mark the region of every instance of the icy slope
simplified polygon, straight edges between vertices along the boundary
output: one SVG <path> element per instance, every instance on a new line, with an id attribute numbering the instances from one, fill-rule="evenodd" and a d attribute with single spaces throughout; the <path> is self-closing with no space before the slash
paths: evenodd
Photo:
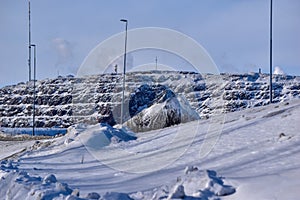
<path id="1" fill-rule="evenodd" d="M 80 199 L 96 193 L 105 199 L 117 199 L 122 197 L 129 199 L 166 199 L 172 197 L 201 200 L 202 199 L 246 200 L 255 199 L 284 199 L 294 200 L 299 199 L 300 175 L 300 100 L 286 102 L 229 113 L 225 117 L 221 135 L 213 134 L 207 135 L 209 128 L 218 125 L 221 121 L 206 119 L 158 130 L 136 134 L 137 139 L 124 142 L 117 140 L 95 149 L 93 145 L 83 145 L 108 129 L 104 129 L 99 126 L 77 126 L 76 129 L 72 128 L 66 136 L 47 141 L 43 141 L 28 148 L 25 152 L 21 153 L 19 159 L 9 161 L 5 161 L 1 164 L 0 195 L 2 199 L 16 199 L 21 196 L 34 200 L 37 194 L 45 194 L 62 199 L 71 198 L 70 193 L 79 189 Z M 200 152 L 205 141 L 217 138 L 217 142 L 205 157 L 200 157 Z M 58 183 L 50 182 L 43 184 L 43 180 L 53 173 Z M 72 198 L 77 199 L 75 192 Z"/>
<path id="2" fill-rule="evenodd" d="M 137 101 L 132 104 L 131 94 L 138 88 L 145 84 L 152 85 L 160 84 L 169 88 L 177 94 L 183 95 L 188 100 L 191 107 L 197 111 L 201 118 L 208 118 L 217 110 L 224 112 L 229 112 L 268 104 L 269 94 L 269 76 L 265 74 L 249 73 L 251 74 L 226 74 L 216 75 L 185 72 L 155 71 L 148 72 L 135 72 L 126 74 L 126 91 L 125 96 L 126 110 L 128 110 L 127 119 L 131 117 L 130 110 L 135 107 L 139 107 Z M 94 124 L 98 122 L 106 122 L 112 125 L 119 122 L 122 85 L 121 76 L 113 74 L 105 74 L 101 75 L 96 75 L 83 78 L 62 77 L 37 81 L 36 114 L 36 127 L 62 127 L 66 128 L 73 124 L 80 122 L 90 123 Z M 17 85 L 7 86 L 0 89 L 0 127 L 30 127 L 32 124 L 33 82 L 29 83 L 20 83 Z M 274 101 L 279 102 L 286 100 L 300 97 L 300 76 L 277 75 L 273 75 Z"/>

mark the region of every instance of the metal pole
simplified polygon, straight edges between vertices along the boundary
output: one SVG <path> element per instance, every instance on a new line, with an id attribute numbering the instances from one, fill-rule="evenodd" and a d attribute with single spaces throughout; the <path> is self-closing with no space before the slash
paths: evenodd
<path id="1" fill-rule="evenodd" d="M 270 91 L 270 102 L 271 104 L 273 100 L 272 99 L 272 0 L 270 0 L 270 87 L 269 85 Z"/>
<path id="2" fill-rule="evenodd" d="M 36 91 L 36 46 L 35 44 L 31 44 L 32 47 L 34 47 L 34 71 L 33 76 L 34 74 L 33 81 L 33 119 L 32 134 L 34 137 L 35 133 L 35 107 Z"/>
<path id="3" fill-rule="evenodd" d="M 31 16 L 30 5 L 30 0 L 28 0 L 28 11 L 29 27 L 29 45 L 28 43 L 29 51 L 28 63 L 29 71 L 29 81 L 31 81 L 31 19 L 30 14 Z"/>
<path id="4" fill-rule="evenodd" d="M 126 74 L 125 76 L 126 72 L 126 62 L 127 46 L 127 31 L 128 21 L 126 19 L 122 19 L 119 21 L 124 22 L 125 22 L 126 26 L 125 27 L 125 47 L 124 60 L 123 77 L 123 85 L 122 96 L 121 113 L 121 123 L 122 125 L 124 121 L 123 116 L 124 118 L 124 109 L 125 93 L 125 82 Z"/>
<path id="5" fill-rule="evenodd" d="M 157 55 L 155 60 L 156 62 L 156 72 L 157 70 Z"/>

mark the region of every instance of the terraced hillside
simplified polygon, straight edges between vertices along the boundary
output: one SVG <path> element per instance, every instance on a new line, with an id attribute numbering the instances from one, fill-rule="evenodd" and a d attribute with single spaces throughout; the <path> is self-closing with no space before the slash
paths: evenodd
<path id="1" fill-rule="evenodd" d="M 132 99 L 135 94 L 141 92 L 140 88 L 145 85 L 154 86 L 163 86 L 177 94 L 182 94 L 202 118 L 208 118 L 213 114 L 217 112 L 230 112 L 250 107 L 255 107 L 269 104 L 269 76 L 265 74 L 252 73 L 250 74 L 226 74 L 216 75 L 187 72 L 153 71 L 149 72 L 134 72 L 126 74 L 125 111 L 126 120 L 133 116 L 130 115 L 133 107 L 139 110 L 148 107 L 145 102 L 149 101 L 149 96 L 142 94 L 142 99 L 133 103 Z M 119 123 L 122 92 L 122 82 L 121 75 L 117 74 L 104 74 L 80 78 L 68 77 L 61 77 L 54 79 L 41 80 L 36 82 L 36 97 L 35 101 L 36 105 L 35 112 L 36 118 L 35 125 L 38 127 L 68 127 L 74 123 L 83 122 L 93 123 L 100 122 L 105 122 L 112 124 Z M 29 82 L 0 88 L 0 127 L 28 127 L 32 126 L 33 103 L 33 82 Z M 274 102 L 279 102 L 293 98 L 300 98 L 300 76 L 274 75 L 273 80 L 274 98 Z M 157 92 L 164 92 L 160 90 Z"/>

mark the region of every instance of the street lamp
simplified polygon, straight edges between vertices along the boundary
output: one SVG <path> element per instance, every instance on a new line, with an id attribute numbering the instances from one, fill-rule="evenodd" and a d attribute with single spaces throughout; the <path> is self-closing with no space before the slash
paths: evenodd
<path id="1" fill-rule="evenodd" d="M 272 102 L 272 0 L 270 0 L 270 87 L 269 85 L 270 92 L 269 90 L 270 94 L 270 105 Z"/>
<path id="2" fill-rule="evenodd" d="M 33 80 L 33 119 L 32 134 L 34 137 L 35 133 L 35 107 L 36 91 L 36 83 L 35 85 L 36 81 L 36 45 L 34 44 L 32 44 L 29 46 L 34 48 L 34 68 L 33 77 L 34 75 Z M 30 53 L 31 55 L 31 52 Z"/>
<path id="3" fill-rule="evenodd" d="M 28 20 L 29 24 L 28 22 L 29 28 L 28 26 L 29 30 L 28 28 L 29 32 L 28 31 L 29 35 L 29 46 L 28 44 L 29 50 L 28 60 L 29 74 L 29 81 L 31 81 L 31 45 L 32 47 L 31 42 L 31 18 L 30 13 L 31 15 L 30 6 L 30 0 L 28 0 Z"/>
<path id="4" fill-rule="evenodd" d="M 122 96 L 121 113 L 121 126 L 123 123 L 124 108 L 124 104 L 125 96 L 124 98 L 125 88 L 125 81 L 126 65 L 126 59 L 127 43 L 127 31 L 128 21 L 125 19 L 121 19 L 120 21 L 125 23 L 125 49 L 124 58 L 123 73 L 122 72 L 123 78 L 123 83 Z"/>

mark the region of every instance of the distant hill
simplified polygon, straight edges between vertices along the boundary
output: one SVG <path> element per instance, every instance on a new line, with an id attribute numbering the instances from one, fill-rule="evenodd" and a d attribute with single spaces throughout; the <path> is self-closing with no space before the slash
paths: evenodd
<path id="1" fill-rule="evenodd" d="M 231 112 L 251 107 L 263 106 L 269 104 L 269 76 L 265 74 L 252 73 L 246 74 L 225 74 L 217 75 L 188 72 L 154 71 L 149 72 L 133 72 L 126 75 L 126 96 L 124 109 L 126 121 L 133 117 L 132 113 L 137 114 L 152 105 L 136 105 L 142 102 L 132 100 L 137 89 L 143 85 L 153 86 L 156 85 L 161 85 L 168 88 L 177 95 L 183 95 L 193 109 L 199 114 L 200 118 L 208 118 L 215 113 L 220 113 Z M 105 122 L 112 125 L 120 121 L 120 114 L 122 90 L 121 74 L 104 74 L 102 75 L 95 75 L 82 78 L 68 77 L 61 77 L 54 79 L 49 79 L 41 80 L 36 82 L 36 127 L 68 127 L 73 124 L 83 122 L 92 124 L 100 122 Z M 32 126 L 33 96 L 33 82 L 29 82 L 0 88 L 0 127 L 28 127 Z M 300 76 L 277 75 L 273 75 L 274 102 L 281 102 L 289 99 L 300 98 Z M 133 108 L 136 108 L 133 113 Z"/>

